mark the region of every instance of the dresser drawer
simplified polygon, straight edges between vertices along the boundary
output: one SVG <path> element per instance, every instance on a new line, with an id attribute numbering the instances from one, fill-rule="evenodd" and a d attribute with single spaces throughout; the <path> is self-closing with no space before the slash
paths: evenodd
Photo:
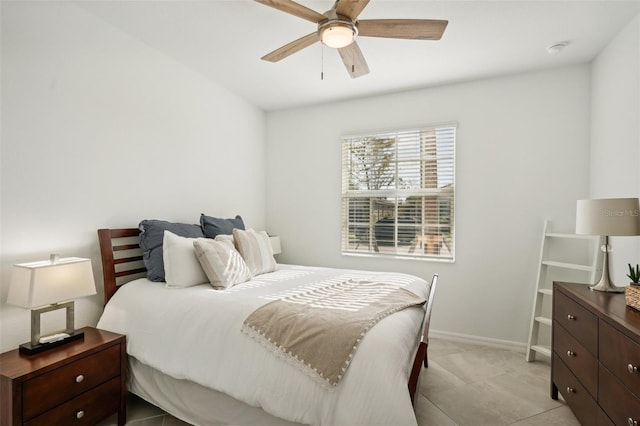
<path id="1" fill-rule="evenodd" d="M 603 409 L 616 425 L 628 425 L 640 424 L 640 401 L 617 379 L 613 375 L 607 368 L 601 367 L 599 371 L 599 402 Z"/>
<path id="2" fill-rule="evenodd" d="M 632 391 L 635 395 L 640 396 L 640 354 L 640 346 L 636 343 L 604 321 L 601 321 L 599 331 L 599 352 L 600 362 Z"/>
<path id="3" fill-rule="evenodd" d="M 562 326 L 588 351 L 595 356 L 597 355 L 597 335 L 598 331 L 597 324 L 597 316 L 590 312 L 567 296 L 557 290 L 554 294 L 554 307 L 553 318 Z"/>
<path id="4" fill-rule="evenodd" d="M 555 321 L 553 336 L 553 347 L 558 356 L 563 360 L 566 365 L 591 395 L 592 397 L 597 398 L 598 363 L 596 358 L 590 353 L 571 335 L 561 326 Z"/>
<path id="5" fill-rule="evenodd" d="M 120 378 L 115 378 L 54 408 L 25 423 L 25 426 L 45 426 L 56 425 L 75 426 L 94 425 L 99 421 L 113 412 L 117 410 L 120 402 Z"/>
<path id="6" fill-rule="evenodd" d="M 600 426 L 615 426 L 615 425 L 602 409 L 599 406 L 599 409 L 597 421 L 597 425 Z"/>
<path id="7" fill-rule="evenodd" d="M 28 420 L 108 380 L 120 375 L 120 345 L 115 345 L 102 351 L 83 358 L 25 382 L 23 389 L 23 419 Z"/>
<path id="8" fill-rule="evenodd" d="M 571 372 L 558 355 L 554 353 L 554 363 L 552 380 L 582 425 L 587 426 L 591 425 L 596 426 L 598 423 L 598 414 L 599 408 L 595 401 L 578 380 Z"/>

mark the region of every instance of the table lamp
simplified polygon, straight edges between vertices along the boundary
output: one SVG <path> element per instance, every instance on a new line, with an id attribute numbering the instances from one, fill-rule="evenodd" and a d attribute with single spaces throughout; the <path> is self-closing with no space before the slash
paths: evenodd
<path id="1" fill-rule="evenodd" d="M 614 198 L 610 199 L 577 200 L 576 223 L 576 234 L 604 236 L 604 243 L 602 247 L 604 258 L 602 276 L 599 282 L 589 288 L 592 290 L 611 292 L 624 292 L 624 287 L 614 287 L 609 275 L 609 255 L 611 251 L 608 241 L 608 236 L 635 236 L 640 235 L 640 198 Z"/>
<path id="2" fill-rule="evenodd" d="M 20 345 L 20 352 L 28 354 L 40 352 L 83 337 L 85 333 L 74 330 L 74 301 L 70 299 L 96 294 L 95 284 L 90 259 L 73 257 L 60 259 L 58 255 L 51 255 L 50 260 L 19 264 L 14 265 L 7 303 L 24 308 L 31 309 L 31 341 Z M 44 313 L 53 311 L 66 308 L 66 329 L 49 336 L 41 336 L 41 324 L 40 317 Z"/>

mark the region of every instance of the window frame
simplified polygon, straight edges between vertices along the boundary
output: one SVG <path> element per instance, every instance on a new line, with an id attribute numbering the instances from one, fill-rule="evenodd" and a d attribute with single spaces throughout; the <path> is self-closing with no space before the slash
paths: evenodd
<path id="1" fill-rule="evenodd" d="M 453 121 L 399 129 L 375 131 L 341 135 L 341 210 L 340 225 L 341 254 L 345 256 L 407 259 L 436 262 L 455 263 L 456 255 L 456 189 L 458 129 L 458 122 Z M 451 154 L 442 158 L 450 158 L 451 164 L 446 170 L 451 170 L 451 184 L 447 187 L 425 188 L 423 183 L 416 189 L 401 189 L 397 187 L 392 189 L 366 190 L 354 190 L 349 188 L 352 168 L 347 165 L 346 154 L 348 149 L 346 145 L 355 139 L 380 139 L 387 138 L 391 135 L 395 135 L 396 155 L 394 159 L 395 168 L 396 184 L 398 183 L 398 166 L 403 160 L 398 159 L 397 149 L 399 135 L 414 133 L 419 134 L 423 132 L 436 132 L 446 130 L 452 133 L 452 141 L 449 147 Z M 375 224 L 370 218 L 367 231 L 369 241 L 368 250 L 360 250 L 349 248 L 349 244 L 354 244 L 350 236 L 354 227 L 360 226 L 357 221 L 352 220 L 352 213 L 346 200 L 370 197 L 369 204 L 375 202 L 375 198 L 387 197 L 396 199 L 389 202 L 394 204 L 394 235 L 393 239 L 395 252 L 378 252 L 378 243 L 372 244 L 376 237 L 374 233 Z M 421 254 L 416 243 L 413 253 L 410 248 L 407 253 L 398 252 L 401 225 L 398 212 L 401 205 L 398 201 L 403 195 L 405 199 L 411 196 L 421 197 L 421 214 L 422 222 L 418 221 L 417 225 L 421 230 L 420 237 L 426 238 L 425 229 L 449 227 L 451 247 L 447 247 L 449 255 L 442 255 L 440 248 L 437 255 L 425 253 L 423 245 Z M 449 200 L 448 212 L 449 222 L 440 221 L 441 202 L 437 197 L 434 202 L 439 220 L 436 224 L 427 222 L 425 215 L 425 197 L 431 195 Z M 424 148 L 420 147 L 418 156 L 403 161 L 422 161 L 424 157 Z M 437 137 L 434 137 L 434 143 L 437 147 Z M 424 177 L 420 171 L 421 182 Z M 441 158 L 436 154 L 435 159 Z M 438 166 L 436 162 L 436 171 Z"/>

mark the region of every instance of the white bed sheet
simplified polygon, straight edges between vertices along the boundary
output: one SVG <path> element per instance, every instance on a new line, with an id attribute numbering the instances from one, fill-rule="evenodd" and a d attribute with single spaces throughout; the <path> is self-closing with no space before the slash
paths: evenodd
<path id="1" fill-rule="evenodd" d="M 257 276 L 253 280 L 226 290 L 216 290 L 207 285 L 178 289 L 171 289 L 144 279 L 135 280 L 120 288 L 106 306 L 97 327 L 127 335 L 127 353 L 142 363 L 174 378 L 188 380 L 223 393 L 286 420 L 313 425 L 417 425 L 407 388 L 407 384 L 423 316 L 423 309 L 409 308 L 389 316 L 372 328 L 362 341 L 343 379 L 335 389 L 330 391 L 292 365 L 279 358 L 256 341 L 241 332 L 242 321 L 254 310 L 276 298 L 311 285 L 329 284 L 349 279 L 380 280 L 406 288 L 423 297 L 427 297 L 429 284 L 423 279 L 405 274 L 372 272 L 280 265 L 277 271 Z"/>

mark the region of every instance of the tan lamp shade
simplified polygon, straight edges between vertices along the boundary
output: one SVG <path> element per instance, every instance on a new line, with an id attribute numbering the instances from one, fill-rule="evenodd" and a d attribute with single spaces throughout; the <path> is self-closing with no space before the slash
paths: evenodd
<path id="1" fill-rule="evenodd" d="M 19 264 L 14 265 L 7 303 L 13 305 L 31 309 L 73 299 L 84 296 L 96 294 L 95 284 L 90 259 L 72 257 L 58 259 L 54 262 L 50 261 L 43 261 Z"/>
<path id="2" fill-rule="evenodd" d="M 601 236 L 635 236 L 640 235 L 640 198 L 617 198 L 613 199 L 603 199 L 577 200 L 576 223 L 576 234 L 594 235 Z"/>

